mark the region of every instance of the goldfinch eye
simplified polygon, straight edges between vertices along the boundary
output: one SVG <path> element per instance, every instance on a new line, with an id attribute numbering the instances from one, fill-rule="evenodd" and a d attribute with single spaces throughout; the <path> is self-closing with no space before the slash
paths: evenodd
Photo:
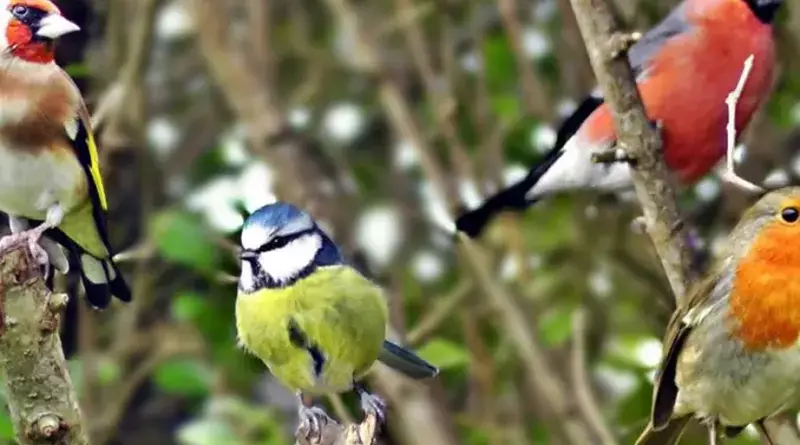
<path id="1" fill-rule="evenodd" d="M 29 12 L 29 8 L 23 5 L 17 5 L 13 7 L 11 11 L 14 16 L 20 19 L 21 19 L 27 16 Z"/>
<path id="2" fill-rule="evenodd" d="M 800 217 L 800 211 L 795 207 L 785 207 L 781 212 L 781 219 L 788 223 L 795 223 Z"/>

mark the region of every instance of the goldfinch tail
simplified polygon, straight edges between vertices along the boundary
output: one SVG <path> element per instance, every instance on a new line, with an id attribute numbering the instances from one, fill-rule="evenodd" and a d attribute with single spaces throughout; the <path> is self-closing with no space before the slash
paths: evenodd
<path id="1" fill-rule="evenodd" d="M 440 370 L 415 354 L 399 345 L 393 343 L 387 340 L 385 340 L 381 351 L 378 358 L 379 361 L 413 379 L 422 379 L 436 376 Z"/>
<path id="2" fill-rule="evenodd" d="M 129 302 L 131 299 L 131 293 L 118 268 L 112 259 L 100 259 L 82 251 L 77 258 L 79 262 L 82 281 L 88 301 L 95 309 L 105 309 L 110 303 L 112 295 L 122 301 Z"/>

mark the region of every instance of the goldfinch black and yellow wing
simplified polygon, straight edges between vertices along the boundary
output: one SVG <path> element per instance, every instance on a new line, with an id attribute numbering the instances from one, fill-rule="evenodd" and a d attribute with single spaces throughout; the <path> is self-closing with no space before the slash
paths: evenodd
<path id="1" fill-rule="evenodd" d="M 96 308 L 104 308 L 108 306 L 112 296 L 126 302 L 131 300 L 131 293 L 112 257 L 114 253 L 110 244 L 106 224 L 107 202 L 102 177 L 100 172 L 98 154 L 88 111 L 85 105 L 81 102 L 73 117 L 64 123 L 63 138 L 56 142 L 68 146 L 79 161 L 86 177 L 86 198 L 83 203 L 68 213 L 58 227 L 48 231 L 46 235 L 66 247 L 70 254 L 71 261 L 79 265 L 82 280 L 88 300 Z"/>

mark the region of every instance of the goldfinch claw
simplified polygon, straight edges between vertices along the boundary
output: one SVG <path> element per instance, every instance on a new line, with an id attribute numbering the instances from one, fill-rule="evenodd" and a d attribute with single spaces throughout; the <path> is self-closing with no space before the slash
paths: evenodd
<path id="1" fill-rule="evenodd" d="M 36 264 L 45 267 L 45 275 L 50 271 L 46 270 L 49 268 L 49 258 L 46 252 L 39 244 L 39 240 L 41 237 L 41 232 L 33 230 L 16 233 L 0 238 L 0 252 L 8 249 L 24 242 L 27 243 L 29 249 Z"/>

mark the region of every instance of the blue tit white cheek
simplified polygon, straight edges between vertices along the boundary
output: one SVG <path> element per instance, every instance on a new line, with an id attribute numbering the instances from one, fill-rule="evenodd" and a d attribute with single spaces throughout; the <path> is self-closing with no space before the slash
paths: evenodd
<path id="1" fill-rule="evenodd" d="M 253 272 L 253 268 L 249 261 L 245 260 L 241 262 L 241 271 L 239 283 L 241 289 L 247 292 L 255 291 L 255 278 Z"/>
<path id="2" fill-rule="evenodd" d="M 261 253 L 258 258 L 259 265 L 264 272 L 275 281 L 281 283 L 285 283 L 290 281 L 299 275 L 306 269 L 313 264 L 314 260 L 322 246 L 322 239 L 317 232 L 302 236 L 292 241 L 284 247 L 277 249 Z"/>

